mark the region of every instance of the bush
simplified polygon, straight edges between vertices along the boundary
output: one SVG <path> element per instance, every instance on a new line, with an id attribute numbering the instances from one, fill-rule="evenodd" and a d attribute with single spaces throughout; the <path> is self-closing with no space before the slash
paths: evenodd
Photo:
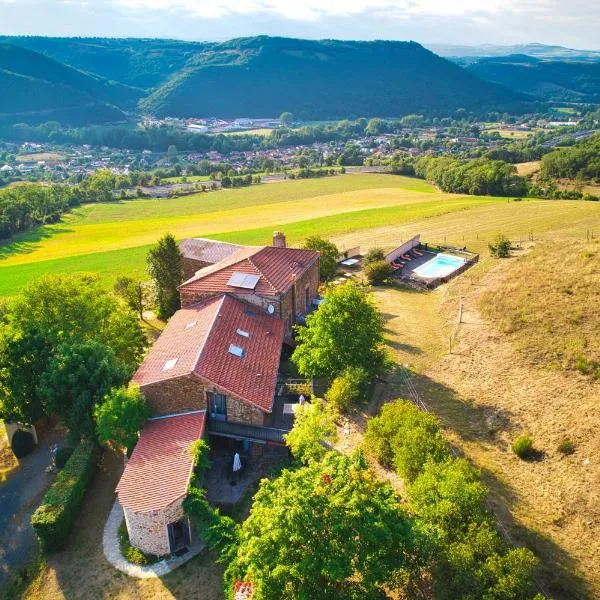
<path id="1" fill-rule="evenodd" d="M 193 483 L 201 484 L 205 474 L 211 466 L 211 462 L 209 458 L 210 446 L 204 439 L 199 439 L 192 443 L 189 448 L 190 453 L 193 459 L 194 466 L 193 479 Z"/>
<path id="2" fill-rule="evenodd" d="M 503 234 L 498 234 L 494 240 L 494 243 L 488 244 L 489 249 L 491 255 L 497 258 L 505 258 L 510 255 L 511 243 Z"/>
<path id="3" fill-rule="evenodd" d="M 439 429 L 438 421 L 434 415 L 423 412 L 410 402 L 405 400 L 398 400 L 384 406 L 379 416 L 369 420 L 365 437 L 365 450 L 374 455 L 381 464 L 387 467 L 394 467 L 401 477 L 411 483 L 421 472 L 428 461 L 440 462 L 449 456 L 448 447 Z"/>
<path id="4" fill-rule="evenodd" d="M 565 436 L 560 442 L 557 447 L 558 452 L 562 453 L 564 455 L 570 455 L 574 453 L 576 448 L 575 443 L 571 440 Z"/>
<path id="5" fill-rule="evenodd" d="M 120 550 L 124 558 L 129 562 L 134 564 L 143 566 L 150 565 L 161 559 L 155 555 L 147 554 L 136 548 L 131 545 L 128 534 L 125 521 L 123 520 L 118 529 Z"/>
<path id="6" fill-rule="evenodd" d="M 534 451 L 533 446 L 533 442 L 529 435 L 521 435 L 514 440 L 511 447 L 513 452 L 520 458 L 524 459 L 528 458 L 532 456 Z"/>
<path id="7" fill-rule="evenodd" d="M 41 504 L 31 518 L 32 525 L 39 539 L 42 550 L 46 553 L 52 553 L 64 547 L 79 511 L 86 489 L 91 479 L 95 467 L 93 442 L 84 441 L 76 448 L 53 484 L 46 493 Z"/>
<path id="8" fill-rule="evenodd" d="M 69 459 L 72 455 L 74 451 L 74 447 L 61 447 L 56 451 L 55 458 L 55 464 L 58 469 L 63 469 Z"/>
<path id="9" fill-rule="evenodd" d="M 348 367 L 337 377 L 333 381 L 324 398 L 339 410 L 345 411 L 361 402 L 364 398 L 366 390 L 368 375 L 365 369 L 361 367 Z"/>
<path id="10" fill-rule="evenodd" d="M 11 443 L 12 450 L 15 455 L 19 459 L 31 453 L 34 448 L 34 440 L 33 436 L 30 432 L 23 430 L 17 430 L 14 434 Z"/>
<path id="11" fill-rule="evenodd" d="M 367 279 L 371 285 L 378 285 L 383 283 L 390 278 L 394 270 L 392 266 L 384 260 L 377 261 L 367 264 L 364 270 Z"/>
<path id="12" fill-rule="evenodd" d="M 364 258 L 364 262 L 365 266 L 375 262 L 383 261 L 385 259 L 385 255 L 383 249 L 375 247 L 369 249 Z"/>

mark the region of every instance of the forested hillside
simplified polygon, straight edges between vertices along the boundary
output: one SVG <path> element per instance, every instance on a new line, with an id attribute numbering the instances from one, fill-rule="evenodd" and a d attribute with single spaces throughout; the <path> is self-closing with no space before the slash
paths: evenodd
<path id="1" fill-rule="evenodd" d="M 35 52 L 7 44 L 0 44 L 0 88 L 3 92 L 0 96 L 0 123 L 19 122 L 37 123 L 55 120 L 67 125 L 83 125 L 89 123 L 104 123 L 121 121 L 125 119 L 122 109 L 133 110 L 140 95 L 140 91 L 128 86 L 109 82 L 97 76 L 89 75 Z"/>
<path id="2" fill-rule="evenodd" d="M 160 116 L 269 117 L 287 110 L 304 119 L 363 116 L 395 116 L 412 113 L 427 114 L 450 114 L 460 108 L 481 111 L 492 107 L 517 110 L 524 104 L 525 97 L 480 80 L 448 61 L 437 56 L 414 42 L 352 42 L 329 40 L 314 41 L 263 37 L 233 40 L 206 49 L 189 60 L 186 66 L 142 102 L 140 106 L 144 112 Z"/>
<path id="3" fill-rule="evenodd" d="M 600 134 L 571 147 L 558 149 L 550 153 L 543 157 L 541 165 L 541 178 L 571 179 L 590 180 L 600 181 Z"/>
<path id="4" fill-rule="evenodd" d="M 172 40 L 151 39 L 81 38 L 54 38 L 34 36 L 0 37 L 0 42 L 8 43 L 38 52 L 77 69 L 96 74 L 107 79 L 142 88 L 150 88 L 158 85 L 170 75 L 183 67 L 191 56 L 214 44 L 210 44 Z"/>
<path id="5" fill-rule="evenodd" d="M 520 91 L 545 100 L 600 103 L 600 61 L 596 62 L 554 61 L 540 60 L 531 56 L 517 55 L 500 57 L 483 58 L 466 67 L 467 71 L 485 80 L 503 85 L 512 89 Z"/>

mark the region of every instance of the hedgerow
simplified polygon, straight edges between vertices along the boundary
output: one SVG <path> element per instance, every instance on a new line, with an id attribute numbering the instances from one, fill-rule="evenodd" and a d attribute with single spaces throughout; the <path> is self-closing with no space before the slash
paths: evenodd
<path id="1" fill-rule="evenodd" d="M 74 451 L 55 481 L 46 493 L 41 504 L 31 518 L 32 525 L 39 539 L 42 550 L 46 553 L 52 553 L 64 547 L 72 529 L 82 503 L 84 495 L 93 474 L 95 465 L 94 446 L 92 442 L 83 441 Z"/>

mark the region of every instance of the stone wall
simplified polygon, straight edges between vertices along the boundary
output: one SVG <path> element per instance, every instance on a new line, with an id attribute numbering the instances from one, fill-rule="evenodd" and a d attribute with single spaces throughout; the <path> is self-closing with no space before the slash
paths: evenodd
<path id="1" fill-rule="evenodd" d="M 184 280 L 185 281 L 189 279 L 194 276 L 197 271 L 211 264 L 207 262 L 197 259 L 187 257 L 183 257 L 182 261 Z"/>
<path id="2" fill-rule="evenodd" d="M 170 554 L 170 549 L 167 525 L 176 522 L 185 516 L 182 505 L 183 499 L 181 499 L 162 510 L 142 513 L 136 513 L 124 507 L 124 514 L 131 545 L 146 553 L 160 556 Z"/>
<path id="3" fill-rule="evenodd" d="M 162 381 L 141 387 L 141 391 L 151 408 L 152 416 L 160 416 L 195 410 L 207 409 L 205 386 L 199 379 L 192 375 L 189 375 Z"/>
<path id="4" fill-rule="evenodd" d="M 296 315 L 304 314 L 309 309 L 313 299 L 317 297 L 319 285 L 319 259 L 301 276 L 297 279 L 294 288 L 290 288 L 283 296 L 281 310 L 281 318 L 285 321 L 286 334 L 291 334 Z M 306 291 L 307 287 L 309 291 L 309 307 L 306 303 Z"/>
<path id="5" fill-rule="evenodd" d="M 258 408 L 231 396 L 227 395 L 226 403 L 227 411 L 227 420 L 230 422 L 261 426 L 266 425 L 265 420 L 266 414 Z"/>

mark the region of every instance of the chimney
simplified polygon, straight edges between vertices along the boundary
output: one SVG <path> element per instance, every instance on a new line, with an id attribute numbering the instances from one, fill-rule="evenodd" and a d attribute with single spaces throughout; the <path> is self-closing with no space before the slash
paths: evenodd
<path id="1" fill-rule="evenodd" d="M 275 231 L 273 235 L 273 247 L 280 248 L 286 248 L 286 238 L 284 233 L 279 231 Z"/>

